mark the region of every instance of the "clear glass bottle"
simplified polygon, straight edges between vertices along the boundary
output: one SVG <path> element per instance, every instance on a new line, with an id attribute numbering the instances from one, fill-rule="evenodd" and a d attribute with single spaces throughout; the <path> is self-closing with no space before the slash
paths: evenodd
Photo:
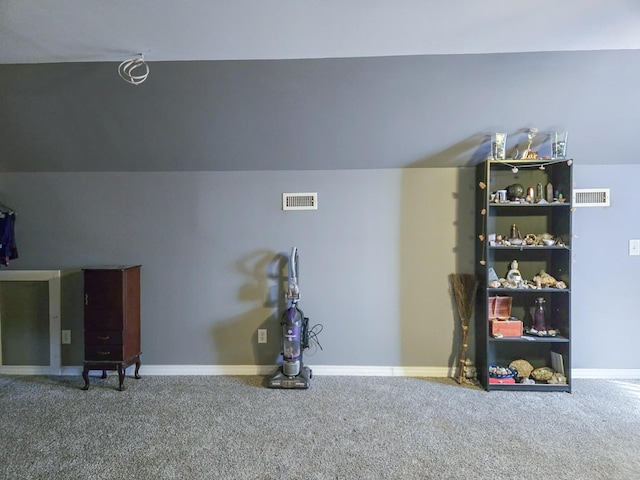
<path id="1" fill-rule="evenodd" d="M 544 308 L 545 299 L 541 297 L 538 297 L 535 302 L 536 303 L 533 318 L 533 328 L 539 332 L 547 330 L 546 322 L 546 318 Z"/>

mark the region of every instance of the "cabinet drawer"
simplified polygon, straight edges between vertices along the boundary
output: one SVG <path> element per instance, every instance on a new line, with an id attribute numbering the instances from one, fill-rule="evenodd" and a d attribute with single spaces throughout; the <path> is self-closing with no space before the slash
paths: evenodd
<path id="1" fill-rule="evenodd" d="M 85 345 L 85 361 L 123 361 L 123 345 Z"/>
<path id="2" fill-rule="evenodd" d="M 122 329 L 125 323 L 122 310 L 115 308 L 98 308 L 87 306 L 85 306 L 84 316 L 85 328 L 89 330 L 111 330 Z"/>
<path id="3" fill-rule="evenodd" d="M 97 346 L 102 345 L 123 345 L 123 340 L 122 342 L 123 336 L 122 331 L 85 331 L 85 345 L 93 345 Z"/>

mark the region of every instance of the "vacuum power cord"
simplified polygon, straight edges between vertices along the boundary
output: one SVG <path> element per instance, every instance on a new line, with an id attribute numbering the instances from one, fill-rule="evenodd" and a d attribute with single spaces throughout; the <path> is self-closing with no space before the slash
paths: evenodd
<path id="1" fill-rule="evenodd" d="M 323 349 L 318 339 L 318 335 L 322 332 L 323 328 L 323 324 L 315 324 L 310 330 L 309 328 L 308 337 L 309 341 L 311 341 L 315 343 L 322 351 Z"/>

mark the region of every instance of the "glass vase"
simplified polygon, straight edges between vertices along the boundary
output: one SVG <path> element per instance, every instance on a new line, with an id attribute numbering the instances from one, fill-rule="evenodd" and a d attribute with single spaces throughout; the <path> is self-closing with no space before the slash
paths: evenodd
<path id="1" fill-rule="evenodd" d="M 567 142 L 568 132 L 552 132 L 551 135 L 551 159 L 565 159 L 567 151 Z"/>
<path id="2" fill-rule="evenodd" d="M 494 133 L 492 136 L 492 151 L 491 155 L 494 159 L 498 160 L 502 160 L 506 159 L 506 145 L 507 133 Z"/>

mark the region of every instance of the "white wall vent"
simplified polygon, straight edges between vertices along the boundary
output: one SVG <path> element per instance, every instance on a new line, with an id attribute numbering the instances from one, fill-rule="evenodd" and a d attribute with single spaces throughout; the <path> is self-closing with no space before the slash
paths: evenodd
<path id="1" fill-rule="evenodd" d="M 576 207 L 601 207 L 610 206 L 610 189 L 606 188 L 599 188 L 597 189 L 574 189 L 573 194 L 572 205 Z"/>
<path id="2" fill-rule="evenodd" d="M 317 193 L 282 193 L 282 210 L 318 210 Z"/>

